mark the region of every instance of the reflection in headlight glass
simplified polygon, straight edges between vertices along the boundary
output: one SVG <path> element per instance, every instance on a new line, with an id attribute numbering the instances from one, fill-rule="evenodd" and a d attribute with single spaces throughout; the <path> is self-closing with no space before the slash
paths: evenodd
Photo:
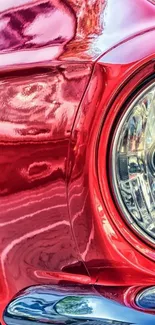
<path id="1" fill-rule="evenodd" d="M 113 166 L 113 171 L 114 187 L 117 199 L 126 217 L 130 224 L 135 225 L 135 227 L 139 232 L 153 240 L 155 239 L 155 84 L 147 88 L 129 107 L 121 120 L 116 133 L 113 145 L 113 158 L 112 162 Z"/>

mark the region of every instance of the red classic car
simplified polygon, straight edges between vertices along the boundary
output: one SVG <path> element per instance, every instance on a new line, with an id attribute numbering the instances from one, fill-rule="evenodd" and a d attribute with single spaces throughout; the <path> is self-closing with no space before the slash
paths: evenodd
<path id="1" fill-rule="evenodd" d="M 72 325 L 148 325 L 155 324 L 155 0 L 0 0 L 0 7 L 0 214 L 0 324 L 5 325 L 43 325 L 47 324 Z"/>

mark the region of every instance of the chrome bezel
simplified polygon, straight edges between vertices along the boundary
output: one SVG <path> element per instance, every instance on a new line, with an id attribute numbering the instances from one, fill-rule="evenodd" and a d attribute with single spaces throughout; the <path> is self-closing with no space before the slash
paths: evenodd
<path id="1" fill-rule="evenodd" d="M 154 87 L 155 87 L 155 82 L 152 82 L 152 83 L 139 93 L 136 97 L 129 105 L 125 111 L 123 116 L 120 117 L 115 130 L 113 137 L 112 144 L 111 148 L 112 148 L 111 152 L 113 153 L 111 154 L 112 160 L 111 164 L 112 168 L 112 187 L 117 204 L 120 211 L 121 211 L 124 218 L 132 229 L 143 239 L 148 243 L 150 243 L 155 244 L 155 238 L 152 237 L 139 226 L 130 214 L 125 206 L 119 190 L 116 174 L 117 170 L 116 153 L 118 147 L 121 140 L 119 140 L 120 136 L 120 133 L 126 120 L 128 119 L 131 114 L 132 110 L 135 106 L 145 95 L 147 93 Z"/>

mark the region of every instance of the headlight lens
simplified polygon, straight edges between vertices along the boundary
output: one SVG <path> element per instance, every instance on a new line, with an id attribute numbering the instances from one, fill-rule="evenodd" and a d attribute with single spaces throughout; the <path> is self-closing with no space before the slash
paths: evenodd
<path id="1" fill-rule="evenodd" d="M 155 84 L 148 87 L 131 103 L 120 122 L 114 135 L 112 151 L 112 168 L 114 192 L 119 205 L 127 221 L 144 237 L 155 243 Z"/>

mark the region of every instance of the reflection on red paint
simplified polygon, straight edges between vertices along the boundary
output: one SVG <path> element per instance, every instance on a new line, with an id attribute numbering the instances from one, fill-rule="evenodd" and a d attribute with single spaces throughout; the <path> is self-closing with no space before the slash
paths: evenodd
<path id="1" fill-rule="evenodd" d="M 34 65 L 51 64 L 51 60 L 71 61 L 94 61 L 105 52 L 122 42 L 137 35 L 154 28 L 154 20 L 155 8 L 150 2 L 143 0 L 141 2 L 133 0 L 120 0 L 116 1 L 110 0 L 106 1 L 94 0 L 77 1 L 73 0 L 64 1 L 52 0 L 38 0 L 34 2 L 31 0 L 17 0 L 16 2 L 8 0 L 0 3 L 0 69 L 6 69 L 14 65 L 19 68 L 23 65 Z"/>
<path id="2" fill-rule="evenodd" d="M 10 140 L 15 141 L 46 141 L 52 138 L 62 138 L 66 136 L 66 132 L 70 132 L 77 109 L 81 98 L 88 81 L 91 70 L 89 65 L 73 65 L 72 68 L 63 66 L 63 67 L 54 68 L 45 73 L 31 74 L 31 73 L 27 76 L 2 79 L 0 81 L 0 95 L 2 106 L 1 104 L 0 117 L 0 134 L 1 140 L 6 141 Z"/>
<path id="3" fill-rule="evenodd" d="M 126 39 L 131 38 L 143 31 L 154 28 L 154 22 L 155 8 L 149 4 L 146 0 L 139 1 L 131 0 L 119 0 L 115 1 L 111 0 L 84 0 L 86 1 L 78 0 L 68 0 L 76 13 L 77 19 L 77 28 L 75 37 L 67 46 L 67 53 L 63 53 L 61 56 L 62 59 L 70 58 L 85 59 L 89 60 L 92 59 L 96 59 L 102 54 Z"/>
<path id="4" fill-rule="evenodd" d="M 109 189 L 107 177 L 108 170 L 106 156 L 108 152 L 108 144 L 109 134 L 115 111 L 120 109 L 120 98 L 114 102 L 108 122 L 104 124 L 104 130 L 102 133 L 102 142 L 100 145 L 98 170 L 102 170 L 102 181 L 104 190 L 102 198 L 98 180 L 97 161 L 98 154 L 97 147 L 99 132 L 103 118 L 105 119 L 108 113 L 108 106 L 112 98 L 116 93 L 126 76 L 131 76 L 131 70 L 135 71 L 136 68 L 133 62 L 130 67 L 124 64 L 119 70 L 117 65 L 104 63 L 104 55 L 101 63 L 96 64 L 91 80 L 75 122 L 72 134 L 70 161 L 70 169 L 68 191 L 70 215 L 74 234 L 80 251 L 81 256 L 87 268 L 90 275 L 98 285 L 111 285 L 116 286 L 131 285 L 150 285 L 154 283 L 155 279 L 155 272 L 153 251 L 135 238 L 134 243 L 132 234 L 129 235 L 129 231 L 116 211 L 112 207 L 114 204 Z M 139 78 L 144 78 L 144 75 L 148 75 L 152 71 L 151 68 L 147 67 L 139 72 Z M 148 260 L 148 255 L 152 257 L 153 261 Z M 122 92 L 125 99 L 126 97 L 126 92 Z M 131 79 L 130 87 L 134 87 Z M 138 82 L 138 77 L 135 77 L 137 84 Z M 143 51 L 141 55 L 143 60 Z M 137 65 L 142 66 L 138 62 Z"/>
<path id="5" fill-rule="evenodd" d="M 150 284 L 155 282 L 154 250 L 145 245 L 131 234 L 114 208 L 107 184 L 106 145 L 116 106 L 111 112 L 111 119 L 104 127 L 102 155 L 101 163 L 104 173 L 102 180 L 105 189 L 103 198 L 99 187 L 96 158 L 97 154 L 96 149 L 102 118 L 107 117 L 109 105 L 119 89 L 143 64 L 154 59 L 154 42 L 153 44 L 155 7 L 149 1 L 123 0 L 70 0 L 66 1 L 50 0 L 6 0 L 0 2 L 0 97 L 1 101 L 0 112 L 0 171 L 0 314 L 11 298 L 24 288 L 32 285 L 64 282 L 91 283 L 99 285 L 114 286 L 114 290 L 107 288 L 106 293 L 111 298 L 117 295 L 123 299 L 124 289 L 116 290 L 116 287 L 125 287 Z M 148 67 L 147 74 L 152 74 L 152 68 Z M 146 75 L 142 69 L 141 78 Z M 129 94 L 125 91 L 124 98 Z M 99 62 L 93 62 L 100 57 Z M 131 83 L 131 88 L 136 86 Z"/>
<path id="6" fill-rule="evenodd" d="M 54 282 L 55 280 L 58 283 L 62 282 L 67 283 L 75 283 L 84 284 L 86 285 L 91 284 L 91 278 L 89 276 L 77 274 L 73 274 L 64 272 L 52 272 L 48 271 L 48 272 L 36 270 L 35 273 L 36 277 L 41 278 L 45 280 L 50 280 Z"/>
<path id="7" fill-rule="evenodd" d="M 22 6 L 22 1 L 16 1 L 16 11 L 14 8 L 14 4 L 12 10 L 9 7 L 9 3 L 3 4 L 0 7 L 1 10 L 6 10 L 1 12 L 0 17 L 0 53 L 7 53 L 11 51 L 15 52 L 16 51 L 20 51 L 19 53 L 17 52 L 15 59 L 20 55 L 24 58 L 24 52 L 21 52 L 22 50 L 37 49 L 45 47 L 50 47 L 50 53 L 49 59 L 53 59 L 59 56 L 62 52 L 66 43 L 70 41 L 74 37 L 76 21 L 73 11 L 68 6 L 58 1 L 51 1 L 48 0 L 44 1 L 39 1 L 35 3 L 28 1 L 24 1 Z"/>
<path id="8" fill-rule="evenodd" d="M 69 140 L 74 119 L 80 102 L 87 85 L 91 72 L 90 64 L 73 64 L 71 65 L 61 65 L 46 69 L 32 70 L 23 71 L 22 74 L 15 72 L 0 79 L 0 95 L 1 99 L 0 120 L 0 198 L 0 277 L 2 284 L 0 295 L 0 309 L 2 314 L 5 305 L 19 290 L 32 284 L 47 283 L 54 281 L 52 277 L 50 279 L 37 277 L 36 270 L 43 272 L 62 272 L 64 268 L 74 265 L 79 262 L 79 254 L 72 234 L 68 212 L 66 188 L 66 169 Z M 79 279 L 75 275 L 76 282 L 80 281 L 84 269 L 83 263 L 78 269 Z M 63 279 L 69 282 L 69 277 Z"/>

